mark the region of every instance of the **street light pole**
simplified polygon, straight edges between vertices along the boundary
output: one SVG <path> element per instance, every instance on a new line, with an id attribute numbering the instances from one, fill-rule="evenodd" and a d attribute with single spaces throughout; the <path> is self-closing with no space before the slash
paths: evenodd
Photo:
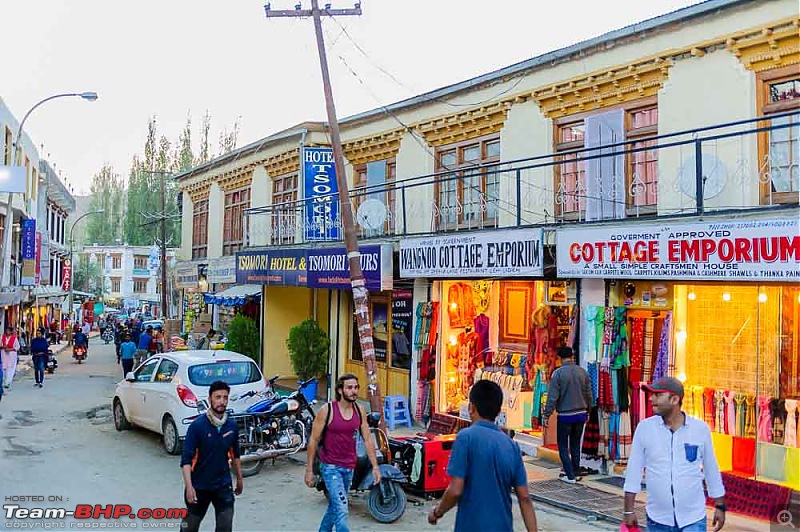
<path id="1" fill-rule="evenodd" d="M 26 112 L 18 127 L 13 147 L 14 152 L 13 161 L 13 166 L 19 166 L 22 149 L 22 134 L 24 125 L 28 118 L 38 107 L 47 102 L 58 98 L 71 97 L 79 97 L 88 101 L 95 101 L 98 97 L 97 92 L 86 92 L 77 93 L 63 93 L 50 96 L 38 102 Z M 0 286 L 3 282 L 7 267 L 10 273 L 11 230 L 13 223 L 12 203 L 13 197 L 12 192 L 8 192 L 6 203 L 6 226 L 0 246 Z"/>
<path id="2" fill-rule="evenodd" d="M 97 209 L 99 210 L 87 212 L 75 220 L 70 228 L 69 239 L 69 256 L 71 272 L 68 302 L 68 315 L 72 320 L 73 308 L 73 295 L 74 277 L 71 273 L 74 272 L 74 263 L 73 258 L 74 246 L 73 231 L 78 222 L 89 215 L 100 214 L 104 213 L 104 209 Z"/>

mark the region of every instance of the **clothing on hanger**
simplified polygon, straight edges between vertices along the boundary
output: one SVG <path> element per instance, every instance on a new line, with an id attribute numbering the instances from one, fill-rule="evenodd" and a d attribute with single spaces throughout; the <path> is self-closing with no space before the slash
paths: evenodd
<path id="1" fill-rule="evenodd" d="M 745 428 L 745 432 L 744 436 L 747 438 L 756 438 L 756 397 L 752 395 L 747 395 L 745 401 L 746 407 Z"/>
<path id="2" fill-rule="evenodd" d="M 617 461 L 620 464 L 627 464 L 631 449 L 632 441 L 632 430 L 630 413 L 624 410 L 619 413 L 619 423 L 618 427 L 619 437 L 619 451 Z"/>
<path id="3" fill-rule="evenodd" d="M 735 392 L 730 390 L 724 391 L 724 396 L 726 405 L 725 412 L 725 433 L 732 436 L 737 436 L 736 429 L 736 413 L 734 400 Z"/>
<path id="4" fill-rule="evenodd" d="M 615 369 L 630 366 L 630 360 L 628 344 L 627 322 L 626 318 L 627 314 L 627 307 L 615 307 L 614 312 L 612 338 L 612 346 L 611 350 L 612 358 L 611 366 Z"/>
<path id="5" fill-rule="evenodd" d="M 663 377 L 668 376 L 669 368 L 670 349 L 671 327 L 671 313 L 667 313 L 663 320 L 661 321 L 662 325 L 660 334 L 658 338 L 658 347 L 656 357 L 656 361 L 653 374 L 653 379 L 657 379 Z"/>
<path id="6" fill-rule="evenodd" d="M 770 397 L 764 396 L 759 396 L 757 400 L 758 408 L 757 435 L 759 441 L 764 442 L 772 442 L 772 431 L 771 412 L 770 405 L 771 401 Z"/>
<path id="7" fill-rule="evenodd" d="M 776 398 L 773 398 L 770 403 L 772 427 L 772 433 L 773 443 L 783 445 L 784 443 L 785 425 L 785 421 L 787 413 L 785 406 L 785 400 Z"/>
<path id="8" fill-rule="evenodd" d="M 643 353 L 642 374 L 642 381 L 647 383 L 652 382 L 653 362 L 653 339 L 655 324 L 655 320 L 651 318 L 647 318 L 644 323 Z"/>
<path id="9" fill-rule="evenodd" d="M 637 383 L 642 381 L 643 352 L 644 336 L 644 318 L 634 318 L 630 320 L 631 337 L 630 346 L 630 379 L 631 383 Z"/>
<path id="10" fill-rule="evenodd" d="M 719 433 L 725 433 L 725 414 L 726 410 L 725 405 L 725 390 L 716 390 L 714 397 L 715 410 L 716 414 L 715 423 L 715 430 Z"/>
<path id="11" fill-rule="evenodd" d="M 586 426 L 585 425 L 582 447 L 582 454 L 590 458 L 594 458 L 598 457 L 598 449 L 600 438 L 600 429 L 598 411 L 597 406 L 591 408 Z"/>
<path id="12" fill-rule="evenodd" d="M 737 393 L 734 397 L 736 412 L 736 433 L 737 437 L 744 437 L 746 432 L 745 429 L 746 411 L 746 407 L 745 403 L 746 395 L 742 393 Z"/>
<path id="13" fill-rule="evenodd" d="M 797 430 L 797 411 L 798 401 L 793 399 L 785 399 L 785 410 L 787 414 L 784 432 L 784 446 L 791 447 L 798 447 Z"/>
<path id="14" fill-rule="evenodd" d="M 716 410 L 714 402 L 714 398 L 715 390 L 708 388 L 706 388 L 703 393 L 704 403 L 704 421 L 708 424 L 713 432 L 715 425 L 714 425 L 716 414 Z"/>
<path id="15" fill-rule="evenodd" d="M 447 309 L 451 328 L 461 328 L 472 324 L 476 315 L 472 287 L 471 283 L 461 282 L 456 282 L 451 285 L 448 290 Z"/>

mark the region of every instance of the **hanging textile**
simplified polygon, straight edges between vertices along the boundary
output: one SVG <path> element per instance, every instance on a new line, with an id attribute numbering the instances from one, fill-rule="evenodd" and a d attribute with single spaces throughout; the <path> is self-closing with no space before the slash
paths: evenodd
<path id="1" fill-rule="evenodd" d="M 724 391 L 726 407 L 726 415 L 725 430 L 726 434 L 733 436 L 736 435 L 736 418 L 734 398 L 735 396 L 735 392 L 730 390 Z"/>
<path id="2" fill-rule="evenodd" d="M 476 314 L 474 304 L 473 290 L 471 284 L 463 282 L 458 282 L 451 285 L 448 290 L 447 309 L 449 320 L 450 328 L 461 328 L 472 325 Z"/>
<path id="3" fill-rule="evenodd" d="M 611 443 L 610 438 L 610 415 L 608 412 L 601 409 L 599 412 L 599 432 L 600 436 L 598 442 L 598 457 L 606 459 L 609 459 L 609 447 Z"/>
<path id="4" fill-rule="evenodd" d="M 604 346 L 609 346 L 613 343 L 613 338 L 614 318 L 615 312 L 613 307 L 608 307 L 604 309 L 603 332 L 603 337 L 602 342 Z"/>
<path id="5" fill-rule="evenodd" d="M 715 422 L 715 431 L 719 433 L 725 433 L 725 394 L 724 390 L 716 390 L 714 396 Z"/>
<path id="6" fill-rule="evenodd" d="M 714 431 L 714 423 L 716 416 L 716 410 L 714 400 L 715 390 L 708 388 L 703 391 L 703 399 L 704 421 L 708 424 L 712 431 Z"/>
<path id="7" fill-rule="evenodd" d="M 772 429 L 770 404 L 771 402 L 770 398 L 765 396 L 761 396 L 757 398 L 758 408 L 757 435 L 759 442 L 772 442 Z"/>
<path id="8" fill-rule="evenodd" d="M 642 374 L 642 381 L 648 383 L 652 382 L 653 362 L 653 337 L 655 325 L 655 320 L 651 318 L 647 318 L 644 323 L 643 353 Z"/>
<path id="9" fill-rule="evenodd" d="M 582 445 L 582 453 L 589 458 L 598 458 L 598 449 L 600 438 L 600 431 L 598 409 L 596 406 L 591 408 L 586 426 L 585 427 Z"/>
<path id="10" fill-rule="evenodd" d="M 797 439 L 797 425 L 796 416 L 798 401 L 790 399 L 785 399 L 785 409 L 787 414 L 784 432 L 784 445 L 788 447 L 797 447 L 798 440 Z"/>
<path id="11" fill-rule="evenodd" d="M 784 445 L 785 422 L 786 416 L 785 400 L 781 399 L 773 398 L 770 404 L 772 427 L 772 431 L 773 443 Z"/>
<path id="12" fill-rule="evenodd" d="M 610 373 L 608 368 L 601 366 L 599 370 L 598 396 L 597 403 L 601 409 L 609 410 L 613 410 L 614 406 L 614 400 Z"/>
<path id="13" fill-rule="evenodd" d="M 618 428 L 619 436 L 619 448 L 617 462 L 619 464 L 627 464 L 630 453 L 632 442 L 632 430 L 630 413 L 626 411 L 622 411 L 619 415 L 619 424 Z"/>
<path id="14" fill-rule="evenodd" d="M 640 318 L 632 318 L 631 322 L 630 363 L 630 383 L 638 383 L 642 381 L 642 376 L 644 333 L 644 319 Z"/>
<path id="15" fill-rule="evenodd" d="M 611 354 L 612 356 L 611 367 L 614 369 L 630 366 L 630 362 L 626 319 L 627 311 L 627 307 L 616 307 L 614 311 Z"/>
<path id="16" fill-rule="evenodd" d="M 619 429 L 619 413 L 615 412 L 611 412 L 609 418 L 609 433 L 610 438 L 609 451 L 609 459 L 613 461 L 617 461 L 619 457 L 619 438 L 620 434 Z"/>
<path id="17" fill-rule="evenodd" d="M 415 418 L 426 423 L 430 416 L 430 383 L 426 381 L 418 381 L 418 390 L 415 414 Z"/>
<path id="18" fill-rule="evenodd" d="M 591 305 L 587 307 L 586 311 L 585 324 L 586 337 L 584 340 L 583 353 L 587 362 L 596 362 L 600 360 L 600 356 L 602 343 L 604 324 L 604 307 Z"/>
<path id="19" fill-rule="evenodd" d="M 659 338 L 658 349 L 656 357 L 656 362 L 653 375 L 653 380 L 663 377 L 668 376 L 669 372 L 670 345 L 671 331 L 671 313 L 667 313 L 662 322 L 661 334 Z"/>
<path id="20" fill-rule="evenodd" d="M 485 366 L 485 360 L 490 352 L 490 343 L 489 339 L 490 325 L 490 319 L 484 314 L 480 314 L 474 318 L 474 330 L 478 337 L 475 367 Z"/>
<path id="21" fill-rule="evenodd" d="M 745 423 L 745 431 L 744 436 L 747 438 L 751 438 L 755 439 L 756 435 L 756 397 L 752 395 L 747 395 L 745 401 L 746 406 Z"/>
<path id="22" fill-rule="evenodd" d="M 742 393 L 737 393 L 734 398 L 736 411 L 736 437 L 743 437 L 745 433 L 746 408 L 745 401 L 746 396 Z"/>
<path id="23" fill-rule="evenodd" d="M 587 373 L 589 374 L 590 380 L 592 386 L 593 398 L 597 404 L 598 392 L 598 381 L 599 377 L 598 372 L 598 364 L 595 362 L 591 362 L 587 364 Z"/>
<path id="24" fill-rule="evenodd" d="M 701 386 L 693 386 L 692 388 L 694 411 L 694 417 L 703 420 L 704 418 L 704 401 L 703 396 L 704 388 Z"/>
<path id="25" fill-rule="evenodd" d="M 638 424 L 643 419 L 642 404 L 642 391 L 640 382 L 632 382 L 631 385 L 632 389 L 631 394 L 631 405 L 630 409 L 631 421 L 631 428 L 634 433 Z"/>
<path id="26" fill-rule="evenodd" d="M 624 367 L 616 370 L 612 370 L 616 373 L 617 381 L 617 392 L 615 396 L 617 399 L 617 406 L 620 411 L 628 410 L 630 405 L 629 386 L 628 369 Z"/>

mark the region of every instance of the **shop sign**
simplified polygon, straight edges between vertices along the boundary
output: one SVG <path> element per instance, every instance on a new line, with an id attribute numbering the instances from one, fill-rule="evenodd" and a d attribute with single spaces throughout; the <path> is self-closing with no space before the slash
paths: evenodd
<path id="1" fill-rule="evenodd" d="M 558 277 L 634 278 L 763 281 L 800 281 L 800 233 L 797 219 L 755 220 L 726 222 L 672 223 L 660 225 L 638 225 L 625 227 L 571 228 L 556 231 Z"/>
<path id="2" fill-rule="evenodd" d="M 175 269 L 175 286 L 179 289 L 196 289 L 199 285 L 199 276 L 197 264 L 186 262 L 176 264 Z"/>
<path id="3" fill-rule="evenodd" d="M 292 249 L 290 250 L 266 250 L 237 252 L 236 257 L 236 283 L 241 284 L 253 284 L 295 286 L 306 286 L 307 281 L 306 262 L 306 251 L 301 249 Z"/>
<path id="4" fill-rule="evenodd" d="M 400 275 L 405 278 L 429 277 L 433 278 L 440 277 L 456 278 L 497 276 L 530 277 L 543 275 L 542 229 L 518 229 L 447 235 L 400 240 Z"/>
<path id="5" fill-rule="evenodd" d="M 394 290 L 392 296 L 392 343 L 393 367 L 410 368 L 411 360 L 411 348 L 413 340 L 412 334 L 414 310 L 413 303 L 413 290 Z"/>
<path id="6" fill-rule="evenodd" d="M 332 148 L 322 147 L 304 147 L 302 151 L 302 165 L 304 189 L 305 207 L 304 232 L 306 241 L 330 241 L 341 240 L 340 232 L 341 222 L 339 212 L 338 190 L 333 152 Z"/>
<path id="7" fill-rule="evenodd" d="M 23 260 L 31 260 L 35 258 L 36 236 L 35 237 L 36 229 L 36 221 L 33 219 L 26 219 L 22 221 L 22 249 L 21 251 Z"/>
<path id="8" fill-rule="evenodd" d="M 342 248 L 332 248 L 330 249 L 312 249 L 307 252 L 308 287 L 350 290 L 351 289 L 349 266 L 346 249 Z M 388 244 L 383 245 L 363 246 L 359 248 L 361 255 L 361 267 L 369 290 L 378 291 L 391 290 L 393 286 L 393 253 L 392 246 Z"/>
<path id="9" fill-rule="evenodd" d="M 214 259 L 209 259 L 209 264 L 207 268 L 207 281 L 212 284 L 235 283 L 236 281 L 236 256 L 227 256 Z"/>
<path id="10" fill-rule="evenodd" d="M 65 259 L 62 264 L 62 291 L 66 292 L 70 291 L 71 283 L 71 275 L 72 271 L 70 259 Z"/>
<path id="11" fill-rule="evenodd" d="M 35 256 L 34 260 L 35 272 L 35 284 L 40 284 L 41 276 L 41 263 L 42 241 L 42 233 L 37 231 L 35 235 Z"/>

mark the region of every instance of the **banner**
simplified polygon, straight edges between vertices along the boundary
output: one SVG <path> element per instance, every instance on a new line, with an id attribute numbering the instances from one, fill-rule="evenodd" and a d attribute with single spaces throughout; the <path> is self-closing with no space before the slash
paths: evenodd
<path id="1" fill-rule="evenodd" d="M 411 365 L 411 348 L 413 340 L 413 321 L 414 311 L 412 290 L 395 290 L 392 295 L 392 367 L 406 369 L 410 369 Z"/>
<path id="2" fill-rule="evenodd" d="M 329 249 L 313 249 L 307 251 L 307 287 L 351 290 L 349 264 L 346 251 L 343 247 Z M 376 291 L 391 290 L 393 285 L 393 254 L 391 245 L 376 245 L 374 246 L 363 246 L 359 248 L 361 255 L 361 267 L 369 290 Z"/>
<path id="3" fill-rule="evenodd" d="M 40 257 L 39 263 L 40 273 L 40 279 L 39 284 L 44 285 L 50 285 L 51 272 L 49 240 L 49 236 L 46 232 L 42 233 Z"/>
<path id="4" fill-rule="evenodd" d="M 800 281 L 800 233 L 797 219 L 757 220 L 726 222 L 674 223 L 659 225 L 635 225 L 608 227 L 559 229 L 556 234 L 558 277 L 573 277 L 766 281 Z"/>
<path id="5" fill-rule="evenodd" d="M 404 239 L 400 241 L 400 275 L 405 278 L 428 277 L 433 278 L 442 277 L 449 278 L 510 276 L 517 277 L 534 277 L 543 275 L 542 229 L 519 229 L 437 236 L 414 239 Z"/>
<path id="6" fill-rule="evenodd" d="M 62 291 L 66 292 L 70 291 L 71 285 L 71 275 L 72 271 L 70 259 L 65 259 L 62 263 Z"/>
<path id="7" fill-rule="evenodd" d="M 306 262 L 306 251 L 301 249 L 291 249 L 287 250 L 266 250 L 236 252 L 236 283 L 241 284 L 252 284 L 294 286 L 306 286 L 307 281 Z"/>
<path id="8" fill-rule="evenodd" d="M 209 259 L 209 263 L 207 269 L 207 281 L 211 284 L 234 283 L 236 282 L 236 256 L 227 256 L 222 258 Z"/>
<path id="9" fill-rule="evenodd" d="M 187 262 L 177 263 L 175 269 L 175 287 L 179 289 L 196 289 L 199 285 L 199 276 L 197 264 Z"/>
<path id="10" fill-rule="evenodd" d="M 35 257 L 34 261 L 35 269 L 35 283 L 36 285 L 40 284 L 41 280 L 41 263 L 42 241 L 42 233 L 37 231 L 35 237 Z"/>
<path id="11" fill-rule="evenodd" d="M 338 188 L 336 178 L 336 173 L 332 148 L 323 147 L 304 147 L 302 151 L 302 166 L 304 189 L 305 210 L 304 231 L 306 241 L 322 241 L 329 240 L 333 241 L 341 239 L 341 223 L 339 211 Z"/>
<path id="12" fill-rule="evenodd" d="M 22 220 L 22 247 L 21 251 L 22 255 L 22 259 L 26 261 L 35 259 L 36 245 L 36 221 L 33 219 Z"/>

